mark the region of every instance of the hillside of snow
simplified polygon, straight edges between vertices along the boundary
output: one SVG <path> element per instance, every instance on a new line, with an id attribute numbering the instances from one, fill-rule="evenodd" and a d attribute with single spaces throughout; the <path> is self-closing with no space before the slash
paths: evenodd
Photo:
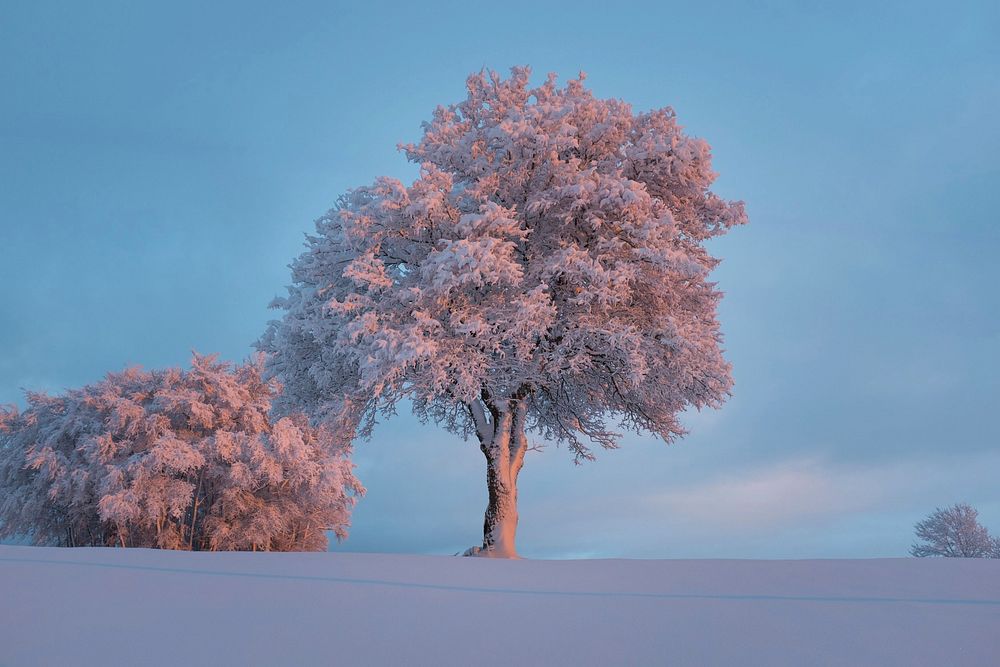
<path id="1" fill-rule="evenodd" d="M 400 665 L 1000 665 L 1000 560 L 916 559 L 760 561 L 748 560 L 644 560 L 504 561 L 453 557 L 339 553 L 217 553 L 87 548 L 73 549 L 0 546 L 0 665 L 270 665 L 351 664 Z"/>

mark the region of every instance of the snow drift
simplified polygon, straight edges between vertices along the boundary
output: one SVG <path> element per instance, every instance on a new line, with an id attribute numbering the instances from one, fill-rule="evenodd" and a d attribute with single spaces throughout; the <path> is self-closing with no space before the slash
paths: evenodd
<path id="1" fill-rule="evenodd" d="M 628 664 L 713 665 L 997 665 L 1000 642 L 1000 561 L 967 559 L 804 560 L 800 561 L 683 560 L 505 561 L 450 557 L 336 553 L 220 553 L 92 548 L 66 549 L 0 545 L 0 665 L 213 664 L 623 665 Z"/>

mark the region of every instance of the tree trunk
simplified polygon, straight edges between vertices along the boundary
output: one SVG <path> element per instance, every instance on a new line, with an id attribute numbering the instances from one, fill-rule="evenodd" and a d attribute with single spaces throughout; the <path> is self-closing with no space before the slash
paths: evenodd
<path id="1" fill-rule="evenodd" d="M 481 448 L 487 461 L 487 482 L 489 501 L 485 515 L 483 544 L 479 555 L 487 557 L 508 558 L 518 558 L 515 541 L 518 518 L 517 507 L 517 480 L 527 447 L 527 440 L 525 432 L 525 420 L 526 406 L 521 402 L 513 402 L 508 411 L 494 413 L 492 438 L 481 438 Z"/>
<path id="2" fill-rule="evenodd" d="M 204 475 L 204 469 L 200 469 L 199 474 L 197 488 L 195 495 L 191 523 L 190 528 L 189 549 L 194 550 L 195 529 L 200 500 L 201 489 Z"/>

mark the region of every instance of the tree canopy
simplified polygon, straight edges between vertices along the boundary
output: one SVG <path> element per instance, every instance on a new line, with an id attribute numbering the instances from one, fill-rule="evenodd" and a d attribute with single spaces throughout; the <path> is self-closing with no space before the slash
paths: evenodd
<path id="1" fill-rule="evenodd" d="M 419 143 L 403 147 L 409 159 L 421 165 L 421 176 L 409 187 L 389 177 L 347 193 L 317 225 L 306 252 L 295 261 L 289 297 L 275 301 L 287 314 L 261 341 L 289 393 L 300 403 L 325 410 L 348 397 L 364 400 L 369 419 L 376 408 L 410 397 L 418 413 L 464 433 L 480 427 L 479 407 L 523 394 L 528 404 L 530 424 L 546 438 L 568 443 L 577 457 L 590 458 L 592 444 L 613 448 L 617 437 L 606 421 L 611 414 L 622 427 L 652 431 L 668 441 L 683 432 L 675 416 L 684 406 L 718 406 L 731 387 L 729 366 L 722 357 L 715 307 L 720 294 L 706 277 L 717 263 L 702 242 L 746 221 L 742 203 L 726 202 L 708 190 L 714 179 L 707 142 L 685 136 L 670 108 L 635 115 L 624 101 L 596 99 L 579 78 L 558 89 L 553 76 L 537 88 L 528 87 L 529 69 L 516 67 L 507 81 L 490 72 L 469 77 L 466 101 L 436 110 Z"/>

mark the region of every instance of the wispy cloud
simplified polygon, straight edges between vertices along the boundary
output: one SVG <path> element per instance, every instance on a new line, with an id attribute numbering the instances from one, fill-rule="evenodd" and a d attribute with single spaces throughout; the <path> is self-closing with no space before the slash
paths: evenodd
<path id="1" fill-rule="evenodd" d="M 855 471 L 833 470 L 818 460 L 788 461 L 776 466 L 751 471 L 746 474 L 724 476 L 701 483 L 650 495 L 641 501 L 650 511 L 662 512 L 685 522 L 737 531 L 756 532 L 763 528 L 772 528 L 796 522 L 803 518 L 864 510 L 877 504 L 884 494 L 884 486 L 873 482 L 877 475 L 869 470 Z"/>
<path id="2" fill-rule="evenodd" d="M 827 517 L 837 517 L 880 509 L 898 511 L 951 503 L 973 496 L 982 496 L 995 481 L 995 471 L 1000 468 L 1000 454 L 991 453 L 975 457 L 925 459 L 864 466 L 849 466 L 813 458 L 793 460 L 736 474 L 729 474 L 663 492 L 649 494 L 637 501 L 647 511 L 668 514 L 681 522 L 730 531 L 749 532 L 793 526 L 804 521 Z"/>

